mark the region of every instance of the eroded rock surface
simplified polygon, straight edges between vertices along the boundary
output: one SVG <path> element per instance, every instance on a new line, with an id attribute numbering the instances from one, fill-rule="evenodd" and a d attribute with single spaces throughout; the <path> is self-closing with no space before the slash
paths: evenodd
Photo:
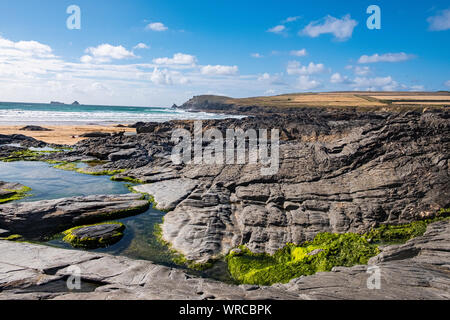
<path id="1" fill-rule="evenodd" d="M 289 242 L 299 243 L 312 239 L 318 232 L 364 232 L 383 223 L 397 224 L 433 216 L 438 210 L 449 206 L 450 192 L 449 160 L 450 140 L 450 113 L 446 110 L 399 113 L 377 112 L 327 111 L 316 109 L 307 109 L 283 114 L 259 114 L 250 118 L 203 121 L 203 130 L 216 128 L 223 133 L 229 128 L 280 130 L 280 163 L 278 173 L 268 176 L 261 175 L 261 164 L 229 165 L 183 164 L 175 166 L 170 157 L 174 144 L 171 140 L 172 131 L 177 128 L 193 131 L 194 123 L 190 121 L 173 121 L 165 123 L 136 123 L 138 135 L 134 136 L 114 135 L 107 138 L 93 138 L 78 143 L 73 151 L 47 155 L 49 159 L 61 160 L 88 157 L 106 160 L 94 170 L 127 170 L 115 177 L 125 179 L 137 179 L 147 184 L 158 183 L 154 190 L 172 190 L 161 186 L 185 179 L 193 180 L 196 186 L 192 190 L 180 192 L 181 197 L 170 192 L 159 192 L 157 203 L 171 203 L 175 208 L 165 216 L 162 228 L 164 239 L 189 259 L 201 262 L 227 253 L 230 249 L 242 244 L 254 251 L 272 253 Z"/>
<path id="2" fill-rule="evenodd" d="M 175 208 L 175 206 L 187 197 L 197 185 L 197 183 L 195 180 L 182 178 L 180 179 L 167 180 L 149 184 L 145 184 L 133 187 L 135 191 L 152 195 L 156 204 L 156 208 L 163 210 L 171 210 Z"/>
<path id="3" fill-rule="evenodd" d="M 0 205 L 0 228 L 9 230 L 15 234 L 19 234 L 27 238 L 36 239 L 40 239 L 79 225 L 98 222 L 103 220 L 112 219 L 142 212 L 148 209 L 149 205 L 147 200 L 141 200 L 141 195 L 137 194 L 126 194 L 124 195 L 95 195 L 83 197 L 77 197 L 29 202 L 13 203 Z"/>
<path id="4" fill-rule="evenodd" d="M 24 243 L 0 241 L 0 299 L 147 299 L 386 299 L 450 299 L 450 252 L 448 246 L 450 242 L 450 221 L 446 220 L 429 225 L 425 235 L 408 241 L 404 246 L 386 246 L 381 254 L 371 260 L 368 266 L 337 267 L 331 272 L 324 272 L 291 280 L 288 284 L 279 284 L 269 287 L 246 285 L 237 286 L 188 275 L 184 271 L 154 264 L 148 261 L 142 261 L 96 253 L 60 249 Z M 74 266 L 79 268 L 82 281 L 82 290 L 89 292 L 68 291 L 65 285 L 67 277 L 72 274 Z M 371 283 L 370 276 L 374 266 L 380 271 L 380 287 L 371 289 L 366 283 Z M 414 254 L 406 258 L 393 254 L 399 258 L 392 259 L 393 253 L 402 251 L 410 247 L 414 248 Z M 56 283 L 60 289 L 55 291 Z"/>

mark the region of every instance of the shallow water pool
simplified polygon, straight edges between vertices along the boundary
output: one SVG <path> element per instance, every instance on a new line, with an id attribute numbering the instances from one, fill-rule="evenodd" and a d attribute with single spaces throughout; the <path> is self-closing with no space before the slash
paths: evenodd
<path id="1" fill-rule="evenodd" d="M 66 197 L 95 195 L 102 194 L 125 194 L 130 192 L 125 182 L 111 181 L 109 176 L 98 176 L 82 174 L 74 171 L 68 171 L 57 169 L 45 162 L 21 161 L 17 162 L 0 162 L 0 181 L 17 182 L 32 188 L 32 196 L 24 198 L 20 202 L 56 199 Z M 124 256 L 135 259 L 141 259 L 172 267 L 181 267 L 174 264 L 172 260 L 174 256 L 167 247 L 160 242 L 154 234 L 155 226 L 161 223 L 165 213 L 155 209 L 150 209 L 143 213 L 135 216 L 115 220 L 123 223 L 126 227 L 123 238 L 117 243 L 106 248 L 102 248 L 88 251 L 107 253 Z M 211 278 L 227 282 L 232 282 L 225 263 L 219 260 L 211 269 L 202 272 L 191 270 L 187 272 L 196 275 Z M 56 235 L 53 239 L 43 244 L 68 249 L 73 249 L 70 245 L 62 241 L 63 235 Z"/>

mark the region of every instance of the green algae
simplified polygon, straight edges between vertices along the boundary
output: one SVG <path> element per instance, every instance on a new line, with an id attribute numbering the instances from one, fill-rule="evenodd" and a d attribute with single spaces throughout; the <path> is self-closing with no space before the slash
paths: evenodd
<path id="1" fill-rule="evenodd" d="M 374 228 L 365 234 L 347 233 L 343 234 L 321 233 L 317 234 L 313 241 L 306 242 L 300 245 L 290 244 L 270 255 L 266 253 L 254 253 L 245 246 L 241 246 L 237 249 L 231 250 L 225 259 L 230 273 L 234 279 L 243 284 L 271 285 L 275 283 L 286 283 L 295 278 L 305 275 L 311 275 L 317 272 L 329 271 L 336 266 L 348 267 L 367 264 L 368 260 L 380 252 L 378 248 L 379 244 L 394 243 L 403 243 L 413 238 L 425 234 L 427 224 L 449 218 L 450 209 L 441 209 L 435 218 L 417 221 L 401 225 L 384 225 Z"/>
<path id="2" fill-rule="evenodd" d="M 115 222 L 105 222 L 101 223 L 89 225 L 78 226 L 67 230 L 62 233 L 66 236 L 62 240 L 68 243 L 75 248 L 93 249 L 96 248 L 106 247 L 115 243 L 119 241 L 123 236 L 123 231 L 125 230 L 125 226 L 123 223 Z M 103 225 L 105 224 L 114 224 L 120 226 L 113 234 L 106 237 L 91 238 L 89 237 L 80 237 L 73 233 L 79 229 L 99 225 Z"/>
<path id="3" fill-rule="evenodd" d="M 31 196 L 29 193 L 32 189 L 28 187 L 24 186 L 22 188 L 17 190 L 3 189 L 5 191 L 10 192 L 4 196 L 0 196 L 0 204 L 18 200 Z"/>
<path id="4" fill-rule="evenodd" d="M 198 271 L 203 271 L 208 269 L 212 267 L 214 263 L 213 259 L 204 263 L 199 263 L 188 259 L 181 253 L 174 249 L 171 244 L 163 239 L 162 234 L 162 228 L 163 220 L 162 223 L 155 225 L 153 234 L 160 243 L 167 247 L 169 251 L 172 256 L 172 262 L 180 266 L 185 266 L 190 269 Z"/>
<path id="5" fill-rule="evenodd" d="M 58 163 L 60 164 L 55 165 L 54 168 L 62 170 L 70 171 L 74 171 L 82 174 L 86 174 L 90 175 L 99 176 L 105 175 L 109 176 L 113 176 L 117 174 L 123 173 L 125 171 L 124 169 L 114 170 L 108 170 L 92 171 L 86 170 L 83 168 L 78 168 L 78 163 L 76 162 L 72 162 L 62 161 Z"/>

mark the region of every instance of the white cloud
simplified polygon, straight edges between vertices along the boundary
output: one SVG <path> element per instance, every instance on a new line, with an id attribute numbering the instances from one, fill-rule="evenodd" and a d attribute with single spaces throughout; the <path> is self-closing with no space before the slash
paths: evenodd
<path id="1" fill-rule="evenodd" d="M 307 53 L 306 49 L 301 49 L 303 50 L 294 50 L 290 51 L 290 55 L 294 56 L 303 57 L 301 56 L 306 56 L 307 54 Z"/>
<path id="2" fill-rule="evenodd" d="M 283 32 L 286 28 L 286 27 L 282 25 L 278 25 L 274 27 L 269 29 L 268 32 L 275 33 L 279 33 Z"/>
<path id="3" fill-rule="evenodd" d="M 414 55 L 408 54 L 402 52 L 400 53 L 388 53 L 380 55 L 378 54 L 373 54 L 372 56 L 364 55 L 359 58 L 358 63 L 363 64 L 368 63 L 389 62 L 400 62 L 409 60 L 415 57 Z"/>
<path id="4" fill-rule="evenodd" d="M 330 82 L 334 84 L 350 83 L 350 81 L 347 76 L 343 76 L 339 73 L 334 73 L 330 78 Z"/>
<path id="5" fill-rule="evenodd" d="M 329 15 L 321 20 L 312 22 L 306 26 L 303 30 L 299 32 L 299 35 L 306 35 L 314 38 L 319 36 L 322 34 L 333 34 L 335 38 L 342 41 L 349 39 L 352 35 L 354 29 L 358 23 L 356 20 L 351 19 L 349 14 L 340 19 L 336 18 Z"/>
<path id="6" fill-rule="evenodd" d="M 292 16 L 294 17 L 290 17 L 286 18 L 283 22 L 282 20 L 282 23 L 288 23 L 296 21 L 302 17 L 299 16 Z"/>
<path id="7" fill-rule="evenodd" d="M 168 26 L 167 28 L 163 23 L 159 22 L 155 22 L 147 25 L 146 28 L 147 30 L 151 30 L 159 32 L 168 30 Z"/>
<path id="8" fill-rule="evenodd" d="M 52 49 L 48 45 L 42 44 L 36 41 L 20 41 L 16 42 L 0 37 L 0 56 L 19 57 L 29 57 L 48 58 L 52 58 L 56 57 L 52 54 Z"/>
<path id="9" fill-rule="evenodd" d="M 157 58 L 153 60 L 154 63 L 160 65 L 195 65 L 196 61 L 197 61 L 195 56 L 187 54 L 179 53 L 175 53 L 172 58 L 165 57 L 161 58 Z"/>
<path id="10" fill-rule="evenodd" d="M 83 63 L 89 63 L 93 62 L 94 58 L 93 57 L 88 55 L 85 55 L 81 57 L 80 60 Z"/>
<path id="11" fill-rule="evenodd" d="M 410 91 L 422 91 L 424 90 L 424 86 L 422 85 L 415 85 L 410 87 Z"/>
<path id="12" fill-rule="evenodd" d="M 269 73 L 266 73 L 262 74 L 262 75 L 258 77 L 258 81 L 270 80 L 270 78 L 271 78 Z"/>
<path id="13" fill-rule="evenodd" d="M 450 9 L 447 9 L 440 12 L 436 16 L 432 16 L 427 19 L 427 21 L 429 24 L 429 30 L 434 31 L 444 31 L 450 29 Z"/>
<path id="14" fill-rule="evenodd" d="M 83 56 L 80 60 L 85 63 L 96 62 L 102 63 L 109 62 L 114 59 L 119 60 L 131 58 L 136 58 L 133 52 L 129 51 L 122 46 L 113 46 L 109 44 L 103 44 L 96 47 L 90 47 L 85 50 L 85 52 L 91 55 L 90 59 L 88 55 Z"/>
<path id="15" fill-rule="evenodd" d="M 450 87 L 450 80 L 449 80 L 445 82 L 445 85 L 448 87 Z"/>
<path id="16" fill-rule="evenodd" d="M 320 86 L 320 82 L 317 81 L 312 79 L 311 80 L 309 76 L 302 75 L 297 79 L 296 88 L 300 89 L 301 90 L 309 90 L 314 89 Z"/>
<path id="17" fill-rule="evenodd" d="M 370 67 L 366 66 L 356 66 L 354 70 L 354 73 L 357 75 L 362 76 L 366 75 L 370 73 Z"/>
<path id="18" fill-rule="evenodd" d="M 290 75 L 309 75 L 324 72 L 325 68 L 324 64 L 318 63 L 320 64 L 316 64 L 312 62 L 310 62 L 307 66 L 303 66 L 297 61 L 289 61 L 288 64 L 287 69 L 287 73 Z"/>
<path id="19" fill-rule="evenodd" d="M 206 65 L 208 66 L 203 66 L 201 69 L 201 74 L 206 75 L 233 75 L 237 74 L 239 70 L 237 66 L 232 66 L 214 65 L 216 66 L 210 65 Z"/>
<path id="20" fill-rule="evenodd" d="M 364 77 L 358 77 L 354 79 L 352 85 L 356 90 L 377 91 L 393 91 L 399 88 L 399 84 L 393 80 L 391 76 L 385 77 L 368 78 Z"/>
<path id="21" fill-rule="evenodd" d="M 144 43 L 140 43 L 136 45 L 133 49 L 147 49 L 150 47 Z"/>
<path id="22" fill-rule="evenodd" d="M 252 52 L 251 57 L 256 58 L 261 58 L 264 56 L 258 53 L 253 53 Z"/>

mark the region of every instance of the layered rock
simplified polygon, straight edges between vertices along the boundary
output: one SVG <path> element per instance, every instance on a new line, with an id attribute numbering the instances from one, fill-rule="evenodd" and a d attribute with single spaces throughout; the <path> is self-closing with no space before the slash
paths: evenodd
<path id="1" fill-rule="evenodd" d="M 148 261 L 142 261 L 96 253 L 66 250 L 24 243 L 0 241 L 0 299 L 69 299 L 74 300 L 97 299 L 234 299 L 367 299 L 437 299 L 448 300 L 450 296 L 450 282 L 448 276 L 450 269 L 450 252 L 448 246 L 450 242 L 450 221 L 446 220 L 429 225 L 427 231 L 423 236 L 411 240 L 402 246 L 386 246 L 382 253 L 371 260 L 368 266 L 337 267 L 331 272 L 323 272 L 295 279 L 286 284 L 279 284 L 269 287 L 243 285 L 237 286 L 189 275 L 181 270 L 153 264 Z M 73 275 L 74 270 L 78 271 L 81 278 L 81 290 L 68 290 L 66 284 L 67 277 Z M 374 268 L 379 271 L 379 287 L 369 286 Z M 393 253 L 412 250 L 407 248 L 413 248 L 414 254 L 403 255 Z"/>
<path id="2" fill-rule="evenodd" d="M 141 200 L 141 195 L 137 194 L 126 194 L 124 195 L 97 195 L 82 197 L 77 197 L 37 201 L 5 204 L 0 206 L 0 228 L 10 230 L 13 234 L 18 234 L 30 239 L 41 239 L 58 233 L 75 226 L 109 220 L 143 212 L 148 209 L 149 205 L 147 200 Z"/>
<path id="3" fill-rule="evenodd" d="M 241 243 L 256 252 L 273 252 L 289 242 L 299 243 L 311 239 L 319 232 L 364 232 L 382 223 L 403 223 L 431 216 L 441 208 L 449 206 L 450 192 L 449 166 L 450 134 L 450 114 L 445 109 L 431 112 L 386 113 L 339 111 L 326 111 L 318 109 L 304 109 L 288 114 L 259 115 L 247 118 L 203 121 L 203 130 L 215 128 L 224 133 L 227 128 L 280 129 L 280 167 L 275 175 L 261 176 L 261 164 L 227 165 L 174 165 L 170 158 L 173 145 L 171 134 L 175 127 L 193 131 L 193 121 L 173 121 L 161 124 L 151 123 L 136 124 L 138 134 L 134 136 L 114 135 L 107 138 L 93 138 L 78 143 L 73 151 L 48 155 L 48 159 L 95 158 L 106 161 L 94 170 L 127 170 L 114 178 L 138 180 L 149 185 L 147 192 L 157 195 L 157 203 L 169 203 L 166 208 L 174 209 L 166 215 L 162 229 L 164 239 L 189 259 L 201 262 L 224 254 Z M 187 179 L 196 187 L 176 190 L 170 184 Z"/>

